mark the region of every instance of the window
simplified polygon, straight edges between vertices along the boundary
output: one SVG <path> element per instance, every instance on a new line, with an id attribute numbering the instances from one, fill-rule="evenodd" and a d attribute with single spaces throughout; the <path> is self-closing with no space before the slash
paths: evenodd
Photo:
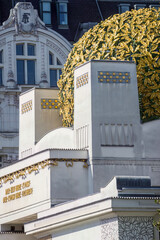
<path id="1" fill-rule="evenodd" d="M 54 59 L 53 61 L 54 55 L 51 53 L 49 53 L 49 65 L 53 65 L 53 63 Z"/>
<path id="2" fill-rule="evenodd" d="M 58 24 L 61 25 L 68 25 L 68 5 L 67 7 L 68 1 L 59 1 L 61 0 L 57 1 L 57 8 Z"/>
<path id="3" fill-rule="evenodd" d="M 35 84 L 35 66 L 36 62 L 35 53 L 35 45 L 31 44 L 27 43 L 29 44 L 17 44 L 16 46 L 17 64 L 17 84 L 22 85 L 26 84 L 33 85 Z"/>
<path id="4" fill-rule="evenodd" d="M 50 86 L 53 87 L 57 87 L 57 70 L 55 69 L 50 69 Z"/>
<path id="5" fill-rule="evenodd" d="M 145 8 L 146 6 L 146 4 L 136 4 L 135 6 L 134 4 L 134 9 L 137 10 L 142 9 L 140 8 Z"/>
<path id="6" fill-rule="evenodd" d="M 150 5 L 149 8 L 155 8 L 157 11 L 159 9 L 160 5 Z"/>
<path id="7" fill-rule="evenodd" d="M 24 64 L 25 64 L 24 60 L 17 60 L 17 84 L 25 84 L 25 68 Z"/>
<path id="8" fill-rule="evenodd" d="M 130 10 L 130 4 L 120 4 L 118 5 L 119 11 L 119 13 L 123 13 Z"/>
<path id="9" fill-rule="evenodd" d="M 0 53 L 0 86 L 4 85 L 3 84 L 3 50 L 1 50 Z"/>
<path id="10" fill-rule="evenodd" d="M 24 55 L 24 49 L 23 51 L 24 47 L 23 44 L 17 44 L 16 47 L 16 55 Z"/>
<path id="11" fill-rule="evenodd" d="M 46 25 L 51 25 L 51 2 L 49 1 L 41 1 L 40 5 L 41 13 L 41 17 L 43 21 Z"/>
<path id="12" fill-rule="evenodd" d="M 3 62 L 3 50 L 1 50 L 0 53 L 0 64 L 4 63 Z"/>
<path id="13" fill-rule="evenodd" d="M 49 69 L 50 83 L 50 87 L 57 87 L 57 82 L 60 77 L 61 73 L 62 73 L 61 70 L 61 69 L 63 66 L 61 62 L 53 53 L 49 52 Z"/>
<path id="14" fill-rule="evenodd" d="M 35 61 L 33 60 L 27 60 L 27 80 L 28 84 L 33 85 L 35 84 Z"/>
<path id="15" fill-rule="evenodd" d="M 35 56 L 35 46 L 31 44 L 27 44 L 27 48 L 28 56 Z"/>

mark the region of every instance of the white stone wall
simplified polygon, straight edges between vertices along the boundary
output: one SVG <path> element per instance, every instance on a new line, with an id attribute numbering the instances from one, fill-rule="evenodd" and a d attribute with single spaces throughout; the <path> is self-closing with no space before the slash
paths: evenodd
<path id="1" fill-rule="evenodd" d="M 95 239 L 97 240 L 101 240 L 101 232 L 99 224 L 99 221 L 97 221 L 90 223 L 86 221 L 86 222 L 80 225 L 77 224 L 73 225 L 69 228 L 65 230 L 63 230 L 58 233 L 53 233 L 52 235 L 52 239 L 55 240 L 76 240 L 91 240 Z"/>
<path id="2" fill-rule="evenodd" d="M 19 233 L 4 233 L 6 234 L 0 233 L 0 239 L 3 240 L 23 240 L 21 239 L 26 240 L 36 240 L 36 238 L 32 236 L 26 236 L 25 234 Z"/>

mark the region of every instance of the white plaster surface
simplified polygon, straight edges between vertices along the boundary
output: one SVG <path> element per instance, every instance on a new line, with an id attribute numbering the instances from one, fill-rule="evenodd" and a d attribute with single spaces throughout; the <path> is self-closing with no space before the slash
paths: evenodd
<path id="1" fill-rule="evenodd" d="M 52 204 L 59 203 L 79 198 L 88 195 L 88 173 L 87 168 L 84 168 L 84 162 L 78 162 L 80 158 L 81 159 L 86 159 L 87 155 L 85 151 L 78 151 L 72 150 L 75 152 L 70 155 L 71 151 L 67 155 L 67 150 L 47 150 L 49 151 L 44 151 L 27 159 L 18 162 L 12 165 L 0 170 L 0 175 L 2 179 L 2 183 L 0 189 L 0 202 L 2 203 L 0 206 L 0 224 L 15 223 L 23 223 L 32 220 L 36 218 L 36 214 L 42 211 L 50 208 Z M 45 166 L 46 162 L 41 162 L 49 159 L 55 159 L 55 161 L 50 163 Z M 23 196 L 22 192 L 31 189 L 31 193 Z M 62 161 L 58 161 L 58 159 L 62 160 L 65 156 L 66 160 L 68 155 L 68 162 Z M 23 184 L 29 181 L 29 186 L 25 187 L 24 188 Z M 77 158 L 77 162 L 73 162 L 71 156 Z M 19 186 L 20 184 L 22 189 L 15 190 L 14 186 L 15 187 Z M 14 198 L 15 199 L 8 200 L 10 195 L 14 195 Z M 20 197 L 15 197 L 18 192 L 21 192 Z M 13 177 L 10 179 L 8 174 L 13 174 L 14 173 Z M 7 201 L 5 203 L 3 199 L 7 197 Z M 16 178 L 16 174 L 22 174 Z M 9 193 L 6 193 L 7 189 L 9 189 Z"/>
<path id="2" fill-rule="evenodd" d="M 89 154 L 91 158 L 110 157 L 133 157 L 142 155 L 141 148 L 141 130 L 139 110 L 138 94 L 136 72 L 136 67 L 133 62 L 117 61 L 101 61 L 92 60 L 75 69 L 74 82 L 74 111 L 75 115 L 74 122 L 75 135 L 77 135 L 77 130 L 86 126 L 88 126 L 88 138 Z M 128 72 L 130 75 L 130 83 L 103 83 L 98 81 L 98 72 Z M 78 88 L 76 87 L 77 78 L 87 73 L 88 75 L 88 83 Z M 121 149 L 118 147 L 121 146 Z"/>
<path id="3" fill-rule="evenodd" d="M 111 183 L 99 193 L 84 197 L 80 199 L 55 206 L 44 212 L 39 213 L 37 221 L 25 224 L 25 230 L 28 235 L 32 235 L 41 238 L 42 236 L 46 236 L 52 233 L 52 238 L 57 240 L 76 239 L 87 239 L 118 240 L 120 235 L 121 239 L 131 239 L 132 234 L 134 238 L 151 240 L 151 236 L 153 237 L 152 219 L 156 215 L 157 209 L 157 205 L 153 196 L 155 189 L 149 187 L 138 192 L 143 195 L 137 199 L 134 194 L 136 194 L 136 189 L 132 193 L 133 197 L 124 197 L 128 189 L 124 188 L 117 193 L 117 197 L 112 198 L 111 188 L 116 189 L 116 183 L 114 178 Z M 143 192 L 144 190 L 146 194 L 150 194 L 150 197 L 144 197 Z M 124 199 L 118 197 L 119 192 Z M 156 190 L 160 193 L 160 189 Z M 126 237 L 130 235 L 130 238 Z"/>
<path id="4" fill-rule="evenodd" d="M 145 157 L 148 158 L 152 158 L 150 159 L 156 158 L 160 159 L 160 120 L 155 120 L 150 122 L 142 124 L 142 139 L 144 143 L 144 147 Z"/>
<path id="5" fill-rule="evenodd" d="M 4 233 L 6 234 L 3 233 L 1 234 L 0 235 L 0 239 L 3 240 L 23 240 L 21 239 L 26 240 L 35 240 L 37 239 L 32 236 L 26 236 L 25 234 L 17 233 Z"/>
<path id="6" fill-rule="evenodd" d="M 35 152 L 37 152 L 41 151 L 45 149 L 53 148 L 58 149 L 73 149 L 74 147 L 74 133 L 72 129 L 66 128 L 60 128 L 55 130 L 54 130 L 45 135 L 36 145 Z"/>
<path id="7" fill-rule="evenodd" d="M 0 191 L 0 203 L 1 201 L 0 210 L 0 224 L 3 224 L 8 222 L 12 222 L 14 221 L 18 223 L 20 221 L 17 219 L 22 219 L 29 216 L 32 220 L 32 217 L 30 217 L 40 211 L 47 209 L 51 206 L 51 194 L 50 173 L 50 169 L 46 168 L 45 168 L 35 172 L 33 171 L 32 173 L 14 180 L 15 181 L 8 181 L 5 185 L 5 183 L 1 186 Z M 3 201 L 4 197 L 8 197 L 10 195 L 18 193 L 16 192 L 21 192 L 21 197 L 17 199 L 12 200 L 5 203 Z M 10 189 L 15 186 L 20 185 L 21 183 L 21 190 L 15 191 L 8 194 L 6 194 L 6 189 Z M 32 189 L 32 193 L 28 195 L 24 196 L 22 196 L 22 191 L 26 190 L 28 189 Z M 23 183 L 30 181 L 30 186 L 25 188 L 23 188 Z M 33 220 L 36 217 L 34 216 Z"/>
<path id="8" fill-rule="evenodd" d="M 62 232 L 56 234 L 56 233 L 52 235 L 52 239 L 61 240 L 80 240 L 86 240 L 101 239 L 101 233 L 99 225 L 99 222 L 95 221 L 90 223 L 86 222 L 82 224 L 79 226 L 73 225 L 71 229 L 68 229 L 64 231 L 60 231 Z"/>

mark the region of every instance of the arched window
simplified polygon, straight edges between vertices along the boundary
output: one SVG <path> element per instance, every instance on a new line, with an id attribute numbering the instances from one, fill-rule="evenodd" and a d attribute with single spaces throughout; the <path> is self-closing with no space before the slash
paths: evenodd
<path id="1" fill-rule="evenodd" d="M 57 87 L 57 82 L 60 77 L 61 73 L 61 70 L 63 66 L 61 62 L 56 55 L 50 52 L 49 53 L 49 71 L 50 83 L 50 87 Z"/>
<path id="2" fill-rule="evenodd" d="M 35 76 L 36 58 L 36 47 L 34 44 L 28 43 L 20 43 L 16 45 L 16 49 L 17 73 L 17 84 L 20 85 L 26 84 L 31 85 L 35 84 Z"/>

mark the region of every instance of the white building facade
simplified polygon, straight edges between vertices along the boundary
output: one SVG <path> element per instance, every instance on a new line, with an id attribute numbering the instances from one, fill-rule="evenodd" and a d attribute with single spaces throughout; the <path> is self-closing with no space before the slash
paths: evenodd
<path id="1" fill-rule="evenodd" d="M 63 65 L 71 48 L 70 44 L 58 34 L 46 28 L 39 18 L 31 3 L 18 3 L 11 13 L 9 18 L 0 29 L 1 42 L 0 57 L 0 108 L 1 112 L 0 153 L 3 159 L 10 160 L 17 159 L 18 153 L 18 104 L 19 106 L 19 129 L 20 133 L 19 150 L 19 161 L 7 166 L 0 170 L 0 240 L 32 240 L 36 239 L 47 240 L 81 240 L 126 240 L 130 239 L 147 240 L 160 240 L 158 232 L 152 225 L 158 218 L 157 210 L 158 206 L 155 201 L 160 199 L 160 119 L 141 125 L 140 120 L 136 70 L 136 66 L 134 62 L 119 61 L 92 60 L 76 68 L 74 74 L 74 128 L 63 128 L 61 118 L 59 114 L 56 83 Z"/>
<path id="2" fill-rule="evenodd" d="M 45 27 L 45 25 L 39 18 L 36 10 L 34 10 L 32 4 L 23 2 L 16 5 L 14 9 L 11 9 L 9 18 L 3 24 L 0 28 L 0 167 L 5 166 L 18 159 L 18 148 L 19 126 L 19 94 L 35 86 L 39 88 L 57 88 L 57 81 L 61 73 L 61 69 L 66 60 L 67 56 L 71 49 L 70 43 L 60 35 L 54 31 Z"/>
<path id="3" fill-rule="evenodd" d="M 160 199 L 160 157 L 159 145 L 160 141 L 160 120 L 153 121 L 145 124 L 140 124 L 136 70 L 135 62 L 117 61 L 92 60 L 75 69 L 74 81 L 75 87 L 74 103 L 75 111 L 75 119 L 73 128 L 61 128 L 61 119 L 58 114 L 57 95 L 57 90 L 36 88 L 30 89 L 20 95 L 20 132 L 19 161 L 0 170 L 0 220 L 1 230 L 0 239 L 19 239 L 64 240 L 68 239 L 103 240 L 126 240 L 130 239 L 147 240 L 160 240 L 158 232 L 152 223 L 158 219 L 157 205 L 155 201 Z"/>

